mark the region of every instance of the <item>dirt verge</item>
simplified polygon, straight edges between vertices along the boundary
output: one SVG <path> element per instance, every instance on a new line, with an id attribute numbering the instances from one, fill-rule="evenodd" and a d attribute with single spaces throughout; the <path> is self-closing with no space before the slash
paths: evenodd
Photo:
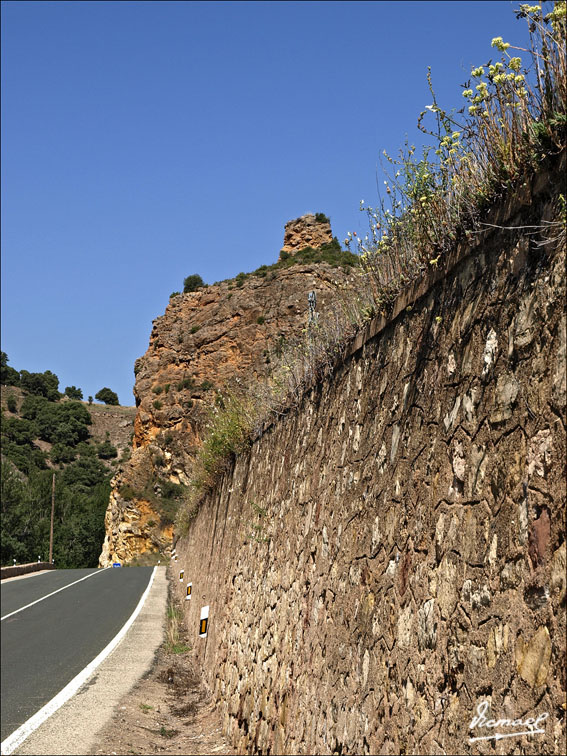
<path id="1" fill-rule="evenodd" d="M 110 722 L 98 733 L 96 746 L 89 752 L 95 756 L 121 754 L 236 754 L 222 735 L 219 714 L 208 701 L 198 671 L 195 667 L 180 608 L 170 592 L 168 603 L 168 615 L 165 641 L 159 649 L 152 667 L 131 691 L 121 699 Z"/>

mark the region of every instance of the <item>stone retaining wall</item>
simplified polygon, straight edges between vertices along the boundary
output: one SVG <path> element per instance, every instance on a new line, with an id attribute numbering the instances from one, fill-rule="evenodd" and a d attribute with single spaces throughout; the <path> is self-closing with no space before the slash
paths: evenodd
<path id="1" fill-rule="evenodd" d="M 176 568 L 184 570 L 183 580 L 173 580 L 182 599 L 191 580 L 193 598 L 184 601 L 194 652 L 223 717 L 226 732 L 239 752 L 262 753 L 557 753 L 565 751 L 565 350 L 565 253 L 516 227 L 543 224 L 554 216 L 549 196 L 555 191 L 562 172 L 538 178 L 537 186 L 509 206 L 504 215 L 508 229 L 489 229 L 477 248 L 453 261 L 455 268 L 399 303 L 394 320 L 370 327 L 332 378 L 306 395 L 300 409 L 272 426 L 235 464 L 203 504 L 187 535 L 178 540 Z M 495 732 L 468 726 L 484 701 L 490 718 L 524 719 L 546 713 L 542 734 L 470 744 L 469 737 Z M 198 638 L 200 609 L 210 606 L 207 638 Z"/>
<path id="2" fill-rule="evenodd" d="M 47 562 L 38 562 L 34 563 L 31 563 L 20 565 L 4 567 L 0 568 L 0 580 L 38 571 L 53 569 L 55 569 L 55 565 Z"/>

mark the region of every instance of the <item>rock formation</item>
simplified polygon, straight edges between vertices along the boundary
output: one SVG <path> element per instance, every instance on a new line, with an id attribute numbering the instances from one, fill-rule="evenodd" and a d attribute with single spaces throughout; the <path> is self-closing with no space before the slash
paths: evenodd
<path id="1" fill-rule="evenodd" d="M 294 220 L 289 221 L 285 226 L 284 237 L 284 245 L 280 253 L 280 259 L 282 259 L 282 252 L 285 255 L 293 255 L 299 251 L 308 247 L 317 249 L 326 244 L 330 243 L 333 239 L 330 221 L 325 215 L 320 213 L 315 214 L 306 214 Z"/>
<path id="2" fill-rule="evenodd" d="M 232 382 L 247 382 L 260 378 L 270 369 L 270 350 L 277 349 L 283 340 L 298 334 L 307 322 L 309 291 L 316 291 L 318 312 L 323 313 L 334 303 L 337 284 L 343 284 L 349 276 L 349 269 L 323 263 L 297 264 L 287 267 L 263 268 L 247 276 L 221 282 L 194 292 L 172 297 L 163 315 L 154 321 L 148 351 L 135 364 L 136 383 L 134 391 L 137 407 L 132 456 L 115 476 L 106 517 L 106 535 L 99 564 L 105 567 L 114 561 L 129 562 L 147 552 L 165 552 L 171 543 L 173 502 L 166 503 L 168 483 L 188 485 L 193 460 L 218 389 L 226 388 Z M 303 225 L 305 229 L 314 228 L 314 232 L 303 231 L 303 246 L 333 239 L 328 222 Z M 299 239 L 301 234 L 297 231 L 293 239 Z"/>

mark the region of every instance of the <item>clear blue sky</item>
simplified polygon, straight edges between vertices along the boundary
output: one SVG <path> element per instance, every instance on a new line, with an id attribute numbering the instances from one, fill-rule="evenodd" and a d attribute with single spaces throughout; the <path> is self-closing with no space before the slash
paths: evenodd
<path id="1" fill-rule="evenodd" d="M 367 232 L 359 201 L 376 202 L 376 167 L 383 148 L 394 154 L 406 139 L 419 140 L 416 117 L 431 100 L 425 76 L 430 64 L 440 104 L 449 108 L 463 104 L 459 85 L 467 79 L 471 68 L 498 56 L 489 44 L 496 35 L 510 42 L 525 41 L 525 22 L 516 21 L 513 11 L 520 3 L 480 2 L 2 2 L 2 346 L 14 368 L 57 373 L 62 388 L 77 384 L 88 397 L 105 385 L 118 392 L 121 403 L 132 404 L 133 364 L 146 351 L 153 320 L 164 312 L 171 291 L 182 290 L 184 276 L 198 272 L 208 284 L 277 261 L 285 222 L 306 212 L 325 212 L 341 243 L 348 231 Z"/>

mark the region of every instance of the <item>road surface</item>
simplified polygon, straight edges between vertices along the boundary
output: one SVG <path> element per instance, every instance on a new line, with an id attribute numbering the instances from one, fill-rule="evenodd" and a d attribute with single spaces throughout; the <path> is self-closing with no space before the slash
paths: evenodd
<path id="1" fill-rule="evenodd" d="M 46 572 L 21 580 L 15 580 L 3 583 L 1 589 L 1 737 L 2 741 L 48 702 L 90 662 L 97 656 L 114 637 L 132 614 L 149 582 L 153 568 L 140 568 L 60 570 Z"/>

